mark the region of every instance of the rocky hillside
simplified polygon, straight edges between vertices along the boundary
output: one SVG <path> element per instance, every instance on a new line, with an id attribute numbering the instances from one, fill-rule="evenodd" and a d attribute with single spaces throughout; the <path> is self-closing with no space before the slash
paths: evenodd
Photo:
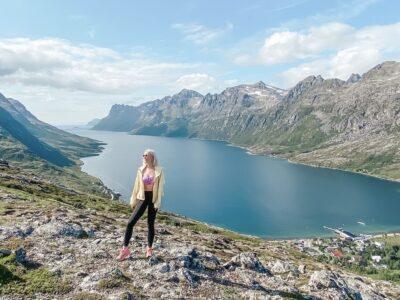
<path id="1" fill-rule="evenodd" d="M 294 161 L 313 165 L 344 169 L 396 180 L 400 180 L 400 97 L 400 62 L 388 61 L 378 65 L 362 75 L 352 74 L 347 81 L 336 79 L 324 79 L 320 76 L 310 76 L 301 81 L 288 91 L 266 85 L 262 82 L 252 85 L 241 85 L 226 89 L 222 93 L 202 95 L 194 91 L 184 90 L 175 95 L 144 103 L 138 106 L 114 105 L 108 116 L 96 124 L 92 129 L 105 130 L 126 131 L 135 134 L 194 137 L 224 140 L 236 145 L 244 147 L 255 153 L 281 156 Z"/>
<path id="2" fill-rule="evenodd" d="M 27 149 L 35 155 L 56 165 L 61 167 L 73 165 L 74 163 L 59 151 L 56 149 L 42 142 L 27 130 L 24 126 L 14 119 L 10 113 L 1 107 L 0 108 L 0 127 L 2 140 L 6 140 L 10 143 L 20 143 L 24 145 Z M 2 149 L 2 157 L 7 157 L 15 155 L 15 153 L 5 153 L 9 149 L 5 148 L 6 149 Z"/>
<path id="3" fill-rule="evenodd" d="M 36 118 L 33 114 L 28 111 L 22 103 L 14 99 L 5 97 L 4 95 L 0 94 L 0 107 L 7 111 L 8 113 L 28 131 L 42 142 L 57 149 L 74 160 L 80 158 L 98 154 L 102 149 L 102 143 L 88 138 L 79 136 L 59 129 Z"/>
<path id="4" fill-rule="evenodd" d="M 99 194 L 108 194 L 110 197 L 115 195 L 109 189 L 104 186 L 100 180 L 85 173 L 80 170 L 81 161 L 78 159 L 85 156 L 96 155 L 102 150 L 103 143 L 66 132 L 39 120 L 26 109 L 21 103 L 14 99 L 7 98 L 0 93 L 0 160 L 4 160 L 14 165 L 42 176 L 55 183 L 71 187 L 78 190 Z"/>
<path id="5" fill-rule="evenodd" d="M 295 240 L 269 241 L 228 231 L 162 211 L 157 216 L 156 226 L 155 253 L 149 260 L 144 257 L 147 231 L 145 216 L 137 223 L 131 244 L 134 252 L 131 258 L 123 262 L 118 262 L 114 259 L 122 242 L 123 231 L 130 211 L 126 204 L 93 195 L 85 194 L 57 185 L 19 169 L 1 165 L 0 173 L 0 299 L 20 299 L 24 298 L 47 299 L 173 299 L 178 298 L 215 299 L 400 299 L 400 286 L 394 282 L 379 280 L 356 274 L 331 264 L 321 262 L 297 249 Z"/>

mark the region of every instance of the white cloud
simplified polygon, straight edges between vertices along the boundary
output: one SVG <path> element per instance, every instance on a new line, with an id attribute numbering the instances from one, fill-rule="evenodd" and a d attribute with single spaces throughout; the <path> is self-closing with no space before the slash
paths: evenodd
<path id="1" fill-rule="evenodd" d="M 65 89 L 72 91 L 83 91 L 97 93 L 122 94 L 129 94 L 140 88 L 155 85 L 167 85 L 184 74 L 192 72 L 200 67 L 199 64 L 194 64 L 174 62 L 165 62 L 132 55 L 123 55 L 111 49 L 92 46 L 85 44 L 74 45 L 65 40 L 50 38 L 37 40 L 22 38 L 0 40 L 0 78 L 2 83 L 15 84 L 19 83 L 29 86 L 45 86 Z"/>
<path id="2" fill-rule="evenodd" d="M 218 88 L 217 82 L 215 78 L 207 74 L 201 73 L 192 73 L 194 74 L 190 74 L 184 75 L 177 79 L 173 87 L 175 89 L 173 90 L 190 89 L 195 90 L 201 93 L 205 93 L 209 92 Z"/>
<path id="3" fill-rule="evenodd" d="M 351 73 L 357 73 L 361 74 L 380 63 L 384 60 L 380 52 L 376 48 L 352 47 L 337 52 L 336 54 L 327 58 L 319 59 L 290 68 L 279 75 L 283 80 L 285 87 L 290 87 L 294 85 L 299 81 L 310 75 L 316 75 L 318 74 L 325 78 L 338 78 L 344 80 L 348 78 Z"/>
<path id="4" fill-rule="evenodd" d="M 267 64 L 273 64 L 289 62 L 299 59 L 305 59 L 317 55 L 326 50 L 339 48 L 348 45 L 352 43 L 353 33 L 354 29 L 349 25 L 338 23 L 329 23 L 316 27 L 309 28 L 307 34 L 303 34 L 299 32 L 288 31 L 276 32 L 266 39 L 263 46 L 260 51 L 260 57 L 261 61 Z"/>
<path id="5" fill-rule="evenodd" d="M 208 92 L 208 88 L 218 87 L 218 80 L 207 73 L 216 71 L 219 67 L 208 63 L 184 63 L 172 61 L 163 61 L 151 58 L 149 52 L 142 49 L 131 49 L 126 53 L 121 53 L 108 48 L 103 48 L 85 44 L 74 44 L 68 41 L 54 38 L 38 39 L 16 38 L 12 39 L 0 39 L 0 92 L 6 96 L 17 99 L 42 120 L 55 124 L 69 124 L 87 122 L 94 118 L 105 116 L 113 103 L 123 103 L 135 105 L 179 91 L 179 87 L 197 89 L 202 92 Z"/>
<path id="6" fill-rule="evenodd" d="M 202 45 L 206 44 L 221 37 L 222 36 L 233 29 L 233 23 L 228 23 L 222 28 L 209 28 L 203 25 L 195 23 L 176 23 L 172 25 L 172 28 L 179 30 L 184 35 L 185 39 L 195 44 Z"/>
<path id="7" fill-rule="evenodd" d="M 356 29 L 344 24 L 334 23 L 327 24 L 316 28 L 310 28 L 308 36 L 303 36 L 297 33 L 293 33 L 302 39 L 305 45 L 300 45 L 296 39 L 291 43 L 284 43 L 278 46 L 279 50 L 285 51 L 284 47 L 291 50 L 286 51 L 287 55 L 283 57 L 283 61 L 286 61 L 292 57 L 306 57 L 310 55 L 318 55 L 325 50 L 340 51 L 348 49 L 361 49 L 375 49 L 384 52 L 392 52 L 399 51 L 400 47 L 400 23 L 386 25 L 368 26 L 360 29 Z M 267 62 L 273 63 L 271 60 Z M 264 50 L 269 50 L 264 48 Z"/>
<path id="8" fill-rule="evenodd" d="M 384 25 L 367 26 L 358 29 L 343 23 L 332 22 L 317 26 L 313 26 L 304 31 L 293 31 L 285 30 L 273 33 L 265 39 L 263 46 L 259 48 L 258 56 L 243 52 L 238 54 L 232 59 L 235 64 L 242 65 L 269 65 L 289 63 L 297 63 L 298 65 L 293 66 L 279 74 L 282 86 L 289 87 L 308 76 L 320 74 L 324 77 L 346 79 L 352 73 L 362 73 L 384 60 L 392 60 L 400 57 L 400 23 Z"/>

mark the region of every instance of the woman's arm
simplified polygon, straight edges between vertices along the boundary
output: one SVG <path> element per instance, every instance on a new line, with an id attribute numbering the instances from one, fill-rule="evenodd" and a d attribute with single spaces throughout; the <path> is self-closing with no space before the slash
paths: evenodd
<path id="1" fill-rule="evenodd" d="M 159 178 L 158 188 L 157 192 L 158 192 L 156 204 L 155 202 L 154 207 L 158 210 L 159 206 L 160 208 L 161 199 L 164 194 L 164 189 L 163 191 L 165 181 L 164 174 L 162 169 Z"/>
<path id="2" fill-rule="evenodd" d="M 138 173 L 137 173 L 133 189 L 130 200 L 131 207 L 132 205 L 136 199 L 139 188 L 139 170 Z"/>

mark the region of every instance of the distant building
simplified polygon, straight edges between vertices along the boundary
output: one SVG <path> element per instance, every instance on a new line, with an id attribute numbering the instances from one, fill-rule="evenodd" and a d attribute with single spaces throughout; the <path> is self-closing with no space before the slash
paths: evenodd
<path id="1" fill-rule="evenodd" d="M 340 249 L 336 249 L 332 252 L 332 256 L 336 257 L 337 258 L 342 258 L 343 256 L 343 254 L 341 250 Z"/>

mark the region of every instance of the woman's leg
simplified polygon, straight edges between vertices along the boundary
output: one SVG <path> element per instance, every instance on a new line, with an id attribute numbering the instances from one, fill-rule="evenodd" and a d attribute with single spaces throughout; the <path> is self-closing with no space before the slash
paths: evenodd
<path id="1" fill-rule="evenodd" d="M 154 207 L 154 205 L 150 199 L 150 201 L 148 207 L 148 216 L 147 220 L 148 226 L 148 247 L 152 247 L 153 242 L 155 234 L 155 222 L 157 210 Z"/>
<path id="2" fill-rule="evenodd" d="M 137 203 L 137 204 L 130 218 L 129 219 L 126 229 L 124 239 L 124 246 L 127 247 L 131 238 L 134 226 L 143 214 L 146 209 L 147 203 L 144 202 L 147 202 L 142 200 Z"/>

